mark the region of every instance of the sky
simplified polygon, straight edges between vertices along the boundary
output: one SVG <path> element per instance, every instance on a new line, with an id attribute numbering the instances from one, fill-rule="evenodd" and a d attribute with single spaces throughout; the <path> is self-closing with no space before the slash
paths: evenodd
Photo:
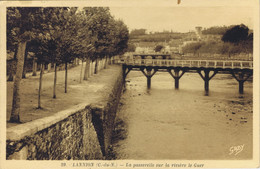
<path id="1" fill-rule="evenodd" d="M 112 15 L 116 18 L 123 20 L 130 30 L 143 28 L 148 30 L 148 32 L 152 31 L 156 31 L 171 30 L 177 32 L 186 32 L 195 30 L 195 26 L 201 26 L 205 28 L 213 26 L 221 26 L 226 25 L 226 26 L 243 23 L 251 29 L 253 29 L 253 16 L 254 12 L 252 7 L 248 6 L 187 6 L 181 7 L 177 6 L 165 7 L 162 6 L 158 7 L 154 7 L 150 6 L 148 7 L 110 7 L 110 11 Z"/>

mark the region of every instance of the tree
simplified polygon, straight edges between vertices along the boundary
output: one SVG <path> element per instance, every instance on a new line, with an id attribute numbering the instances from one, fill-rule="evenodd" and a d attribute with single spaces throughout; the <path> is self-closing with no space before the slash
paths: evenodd
<path id="1" fill-rule="evenodd" d="M 13 7 L 9 7 L 8 9 L 7 7 L 7 35 L 9 40 L 12 38 L 17 45 L 17 61 L 16 76 L 14 81 L 13 94 L 13 101 L 10 122 L 20 122 L 20 82 L 22 78 L 23 69 L 24 63 L 24 58 L 26 47 L 27 42 L 36 37 L 39 32 L 44 32 L 44 28 L 42 24 L 41 26 L 42 20 L 42 16 L 40 13 L 40 8 Z M 9 44 L 13 42 L 11 42 L 6 43 Z"/>
<path id="2" fill-rule="evenodd" d="M 13 75 L 16 70 L 16 65 L 15 67 L 14 62 L 17 62 L 17 55 L 18 49 L 16 44 L 16 47 L 13 48 L 15 48 L 14 51 L 14 56 L 12 60 L 11 69 L 9 73 L 9 75 L 7 81 L 13 81 Z M 7 47 L 8 49 L 8 44 Z"/>
<path id="3" fill-rule="evenodd" d="M 93 46 L 95 49 L 93 52 L 93 56 L 95 56 L 96 63 L 95 65 L 95 69 L 94 73 L 96 74 L 98 73 L 99 61 L 100 59 L 105 57 L 107 55 L 108 47 L 110 46 L 111 42 L 109 37 L 111 32 L 109 23 L 112 17 L 110 13 L 109 12 L 109 8 L 97 7 L 92 8 L 88 7 L 87 6 L 84 10 L 86 15 L 89 19 L 89 28 L 88 30 L 91 37 Z"/>
<path id="4" fill-rule="evenodd" d="M 128 46 L 127 51 L 130 52 L 135 52 L 136 48 L 136 47 L 133 43 L 129 43 Z"/>
<path id="5" fill-rule="evenodd" d="M 154 49 L 155 52 L 161 52 L 161 50 L 165 47 L 161 45 L 157 45 Z"/>
<path id="6" fill-rule="evenodd" d="M 127 26 L 125 25 L 123 21 L 119 20 L 115 20 L 115 25 L 116 25 L 114 30 L 113 31 L 115 32 L 115 36 L 112 36 L 112 39 L 114 39 L 113 44 L 112 46 L 111 44 L 112 49 L 114 49 L 114 52 L 113 50 L 112 55 L 121 55 L 126 52 L 128 47 L 129 33 Z"/>
<path id="7" fill-rule="evenodd" d="M 92 44 L 94 48 L 91 55 L 93 56 L 91 59 L 96 61 L 95 68 L 95 73 L 98 73 L 99 61 L 101 59 L 105 59 L 105 66 L 107 63 L 107 59 L 112 57 L 113 56 L 117 55 L 122 54 L 126 51 L 128 43 L 129 36 L 129 32 L 127 26 L 120 20 L 115 20 L 111 15 L 109 11 L 109 8 L 97 7 L 94 8 L 88 7 L 85 8 L 83 8 L 87 17 L 88 23 L 87 30 L 84 31 L 89 33 L 88 34 L 90 39 L 90 44 Z"/>
<path id="8" fill-rule="evenodd" d="M 223 50 L 228 52 L 229 56 L 231 56 L 231 54 L 244 53 L 252 53 L 253 51 L 253 33 L 249 33 L 249 28 L 246 26 L 242 24 L 241 25 L 237 25 L 226 31 L 221 40 L 225 42 Z"/>
<path id="9" fill-rule="evenodd" d="M 38 98 L 38 108 L 40 109 L 42 108 L 41 103 L 41 98 L 42 82 L 44 70 L 44 66 L 49 63 L 51 62 L 52 54 L 53 53 L 51 49 L 52 49 L 52 45 L 51 47 L 52 41 L 48 40 L 50 39 L 42 38 L 44 39 L 38 39 L 36 43 L 34 44 L 37 44 L 37 49 L 35 50 L 35 54 L 37 58 L 37 61 L 40 65 L 40 74 L 39 81 Z"/>
<path id="10" fill-rule="evenodd" d="M 146 29 L 135 29 L 130 32 L 130 36 L 136 36 L 145 35 L 146 33 Z"/>
<path id="11" fill-rule="evenodd" d="M 82 42 L 77 41 L 77 26 L 78 28 L 77 22 L 77 18 L 76 14 L 77 8 L 60 8 L 57 15 L 58 24 L 55 28 L 52 34 L 54 35 L 54 40 L 56 44 L 56 52 L 57 58 L 55 59 L 61 63 L 65 64 L 65 88 L 64 92 L 67 93 L 68 75 L 68 64 L 72 62 L 76 57 L 77 59 L 79 51 L 78 50 L 78 45 Z"/>
<path id="12" fill-rule="evenodd" d="M 17 66 L 16 77 L 14 83 L 12 111 L 10 121 L 13 122 L 20 122 L 20 118 L 19 114 L 20 108 L 20 81 L 21 81 L 24 63 L 25 50 L 33 52 L 37 58 L 37 62 L 41 64 L 41 71 L 39 80 L 38 103 L 38 108 L 41 108 L 40 100 L 42 83 L 43 71 L 44 64 L 51 63 L 55 63 L 54 87 L 53 94 L 53 98 L 56 98 L 57 65 L 61 64 L 65 64 L 65 94 L 67 91 L 68 69 L 68 64 L 72 62 L 75 58 L 79 58 L 83 60 L 96 60 L 96 64 L 99 64 L 98 59 L 117 54 L 124 53 L 127 47 L 128 39 L 128 30 L 122 21 L 115 21 L 109 12 L 109 8 L 86 8 L 82 11 L 78 11 L 75 7 L 69 8 L 63 7 L 57 8 L 23 7 L 7 8 L 7 40 L 8 50 L 17 51 Z"/>
<path id="13" fill-rule="evenodd" d="M 241 25 L 237 25 L 226 31 L 222 37 L 222 41 L 226 42 L 237 43 L 241 41 L 247 40 L 248 38 L 248 31 L 249 31 L 248 27 L 242 24 Z"/>
<path id="14" fill-rule="evenodd" d="M 80 43 L 77 43 L 77 51 L 75 51 L 78 59 L 82 60 L 81 70 L 80 75 L 80 81 L 81 83 L 83 67 L 83 62 L 86 62 L 83 80 L 87 80 L 89 76 L 89 70 L 90 62 L 93 52 L 94 48 L 95 49 L 93 45 L 94 43 L 94 41 L 92 37 L 91 36 L 90 26 L 91 22 L 89 22 L 91 16 L 88 16 L 88 12 L 86 15 L 86 13 L 83 9 L 83 11 L 79 11 L 76 13 L 77 21 L 75 24 L 77 27 L 77 32 L 76 36 L 73 37 L 77 38 L 74 40 Z"/>
<path id="15" fill-rule="evenodd" d="M 112 57 L 117 55 L 121 55 L 125 53 L 126 52 L 128 47 L 129 33 L 127 26 L 120 20 L 116 20 L 113 18 L 111 18 L 109 24 L 110 36 L 108 36 L 108 41 L 110 41 L 111 42 L 109 46 L 107 47 L 106 52 L 106 57 L 105 66 L 107 63 L 108 58 L 111 60 Z"/>
<path id="16" fill-rule="evenodd" d="M 235 26 L 233 25 L 229 26 L 215 26 L 208 28 L 206 28 L 202 30 L 202 34 L 206 35 L 210 34 L 211 35 L 223 35 L 225 32 Z"/>
<path id="17" fill-rule="evenodd" d="M 38 91 L 38 108 L 42 108 L 41 103 L 41 96 L 42 82 L 44 70 L 45 65 L 50 63 L 57 63 L 59 62 L 56 57 L 57 55 L 57 51 L 56 53 L 57 46 L 54 40 L 55 38 L 54 34 L 55 27 L 59 26 L 60 22 L 57 17 L 58 12 L 63 8 L 39 8 L 39 15 L 40 13 L 42 18 L 41 20 L 41 24 L 44 28 L 45 32 L 45 34 L 41 33 L 38 33 L 38 36 L 33 40 L 28 43 L 29 50 L 33 52 L 37 61 L 40 66 L 39 88 Z M 55 65 L 55 70 L 54 89 L 56 86 L 57 66 Z M 54 92 L 54 96 L 52 97 L 56 98 L 55 89 Z M 38 15 L 34 15 L 35 18 Z"/>
<path id="18" fill-rule="evenodd" d="M 182 49 L 183 53 L 193 53 L 193 55 L 194 55 L 199 52 L 199 49 L 206 43 L 200 42 L 196 42 L 194 43 L 190 43 L 185 45 Z"/>

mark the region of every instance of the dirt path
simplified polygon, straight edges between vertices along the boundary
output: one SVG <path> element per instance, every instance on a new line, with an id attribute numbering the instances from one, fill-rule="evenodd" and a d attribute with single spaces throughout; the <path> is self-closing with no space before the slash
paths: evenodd
<path id="1" fill-rule="evenodd" d="M 101 70 L 99 74 L 91 76 L 87 81 L 83 81 L 79 84 L 79 80 L 81 65 L 79 66 L 69 69 L 68 74 L 68 93 L 64 93 L 64 87 L 65 71 L 58 71 L 57 80 L 57 90 L 56 92 L 57 98 L 55 99 L 52 98 L 53 94 L 53 86 L 54 72 L 46 73 L 43 76 L 42 93 L 41 98 L 41 102 L 43 109 L 37 109 L 38 99 L 39 76 L 29 76 L 28 78 L 21 81 L 21 109 L 20 118 L 23 123 L 26 122 L 43 117 L 51 115 L 56 112 L 60 111 L 77 104 L 84 102 L 90 102 L 95 101 L 95 99 L 102 96 L 102 93 L 106 92 L 106 88 L 112 83 L 114 79 L 113 75 L 117 74 L 121 66 L 112 65 L 105 69 Z M 13 82 L 7 82 L 7 121 L 9 120 L 11 111 L 12 102 L 13 86 Z M 18 124 L 11 123 L 7 123 L 7 128 Z"/>

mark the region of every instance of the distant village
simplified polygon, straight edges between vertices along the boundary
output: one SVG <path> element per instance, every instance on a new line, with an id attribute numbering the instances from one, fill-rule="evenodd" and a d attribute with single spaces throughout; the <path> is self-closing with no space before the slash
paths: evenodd
<path id="1" fill-rule="evenodd" d="M 181 36 L 183 37 L 179 39 L 172 39 L 167 42 L 166 41 L 162 42 L 154 42 L 147 44 L 149 43 L 144 43 L 140 42 L 134 43 L 136 47 L 135 53 L 153 53 L 154 51 L 154 47 L 157 45 L 162 45 L 164 48 L 159 52 L 166 53 L 183 53 L 182 49 L 185 45 L 196 42 L 201 41 L 221 41 L 221 39 L 222 35 L 214 34 L 203 34 L 202 31 L 203 28 L 199 26 L 194 28 L 196 29 L 194 30 L 192 30 L 187 33 L 183 33 Z M 166 31 L 162 33 L 171 33 Z"/>
<path id="2" fill-rule="evenodd" d="M 155 47 L 159 45 L 163 48 L 158 52 L 162 53 L 174 55 L 183 55 L 195 57 L 203 57 L 203 55 L 209 57 L 209 52 L 212 57 L 216 57 L 220 58 L 226 57 L 232 59 L 253 60 L 252 49 L 252 39 L 241 43 L 224 43 L 222 40 L 223 35 L 226 31 L 234 26 L 230 26 L 214 27 L 209 28 L 205 28 L 198 26 L 186 33 L 182 33 L 170 31 L 156 32 L 145 33 L 145 35 L 138 35 L 131 36 L 132 31 L 130 34 L 130 43 L 133 43 L 135 47 L 135 53 L 156 53 Z M 248 36 L 253 36 L 253 30 L 248 30 Z M 242 27 L 247 27 L 241 24 Z"/>

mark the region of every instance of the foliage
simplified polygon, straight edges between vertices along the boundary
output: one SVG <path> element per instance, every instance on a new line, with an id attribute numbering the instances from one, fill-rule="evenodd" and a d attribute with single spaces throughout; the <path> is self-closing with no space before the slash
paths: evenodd
<path id="1" fill-rule="evenodd" d="M 19 68 L 17 68 L 16 80 L 14 84 L 14 102 L 16 105 L 12 107 L 15 109 L 15 113 L 12 113 L 11 118 L 15 115 L 14 121 L 19 121 L 20 100 L 19 93 L 20 75 L 23 69 L 25 48 L 29 51 L 34 53 L 39 63 L 48 63 L 52 62 L 57 64 L 66 63 L 65 65 L 76 58 L 90 58 L 93 60 L 107 56 L 111 56 L 124 53 L 127 48 L 129 34 L 128 29 L 122 21 L 114 19 L 111 15 L 108 8 L 103 8 L 99 7 L 95 8 L 85 8 L 81 11 L 74 7 L 57 7 L 53 8 L 49 7 L 7 7 L 7 50 L 14 52 L 19 49 L 17 57 Z"/>
<path id="2" fill-rule="evenodd" d="M 183 52 L 186 53 L 194 53 L 192 54 L 201 53 L 209 53 L 224 54 L 228 54 L 229 56 L 233 54 L 246 53 L 252 53 L 253 51 L 253 33 L 249 33 L 249 31 L 248 27 L 242 24 L 230 27 L 224 33 L 222 37 L 222 42 L 211 41 L 197 42 L 189 44 L 183 47 Z M 220 33 L 228 27 L 213 27 L 207 31 L 211 31 L 211 33 L 216 32 Z"/>
<path id="3" fill-rule="evenodd" d="M 149 42 L 168 42 L 172 40 L 176 40 L 181 39 L 185 36 L 184 35 L 180 33 L 164 33 L 166 32 L 162 33 L 158 32 L 159 33 L 150 34 L 135 36 L 134 37 L 130 36 L 132 39 L 132 40 L 136 41 Z"/>
<path id="4" fill-rule="evenodd" d="M 229 26 L 215 26 L 208 28 L 206 28 L 202 30 L 202 34 L 206 35 L 210 34 L 208 35 L 222 35 L 229 29 L 233 27 L 233 25 Z"/>
<path id="5" fill-rule="evenodd" d="M 14 82 L 13 91 L 13 101 L 10 122 L 20 122 L 20 115 L 19 117 L 20 111 L 20 85 L 24 64 L 24 58 L 26 47 L 27 42 L 31 40 L 39 38 L 40 39 L 47 39 L 49 36 L 48 32 L 50 27 L 49 26 L 47 16 L 51 13 L 45 13 L 45 8 L 39 8 L 35 7 L 31 8 L 23 7 L 12 7 L 7 9 L 7 37 L 8 35 L 7 42 L 7 48 L 12 50 L 15 46 L 17 49 L 17 62 L 16 77 Z"/>
<path id="6" fill-rule="evenodd" d="M 113 53 L 115 54 L 113 55 L 118 55 L 118 54 L 120 55 L 126 52 L 128 47 L 129 33 L 127 26 L 123 23 L 124 22 L 120 20 L 116 20 L 115 23 L 116 26 L 114 27 L 117 29 L 113 30 L 117 33 L 116 34 L 113 39 L 114 39 L 114 49 L 115 49 Z"/>
<path id="7" fill-rule="evenodd" d="M 94 8 L 86 7 L 83 9 L 88 20 L 88 26 L 85 31 L 89 32 L 90 40 L 91 38 L 91 43 L 95 49 L 93 52 L 94 59 L 97 58 L 102 58 L 106 56 L 111 56 L 124 53 L 126 51 L 128 42 L 129 34 L 127 26 L 120 20 L 115 20 L 111 15 L 109 11 L 109 8 L 97 7 Z"/>
<path id="8" fill-rule="evenodd" d="M 161 45 L 157 45 L 154 49 L 155 52 L 159 52 L 165 47 Z"/>
<path id="9" fill-rule="evenodd" d="M 237 25 L 233 27 L 232 28 L 227 30 L 222 37 L 222 41 L 226 42 L 237 43 L 241 41 L 244 41 L 248 39 L 248 31 L 249 31 L 248 27 L 242 24 L 241 25 Z"/>
<path id="10" fill-rule="evenodd" d="M 130 52 L 135 52 L 136 48 L 136 46 L 132 43 L 128 43 L 128 46 L 127 51 Z"/>
<path id="11" fill-rule="evenodd" d="M 184 46 L 182 49 L 184 53 L 194 53 L 194 54 L 198 52 L 199 50 L 204 44 L 203 42 L 196 42 L 194 43 L 190 43 Z"/>
<path id="12" fill-rule="evenodd" d="M 182 50 L 183 50 L 184 53 L 193 53 L 194 55 L 198 53 L 203 53 L 220 54 L 227 54 L 227 55 L 243 53 L 251 53 L 253 52 L 252 43 L 251 45 L 249 41 L 245 41 L 236 44 L 228 42 L 220 42 L 211 41 L 207 42 L 197 42 L 188 44 L 184 46 Z"/>
<path id="13" fill-rule="evenodd" d="M 130 36 L 136 36 L 145 35 L 146 33 L 146 29 L 135 29 L 130 32 Z"/>
<path id="14" fill-rule="evenodd" d="M 80 11 L 75 8 L 60 7 L 54 8 L 25 8 L 8 8 L 7 21 L 7 49 L 14 52 L 19 40 L 24 39 L 28 42 L 27 49 L 31 52 L 35 53 L 39 63 L 45 63 L 54 62 L 58 64 L 63 63 L 70 62 L 77 57 L 83 59 L 87 57 L 93 60 L 99 57 L 111 56 L 124 53 L 127 48 L 129 36 L 128 28 L 122 21 L 114 19 L 111 15 L 108 8 L 96 7 L 92 8 L 91 6 Z"/>

